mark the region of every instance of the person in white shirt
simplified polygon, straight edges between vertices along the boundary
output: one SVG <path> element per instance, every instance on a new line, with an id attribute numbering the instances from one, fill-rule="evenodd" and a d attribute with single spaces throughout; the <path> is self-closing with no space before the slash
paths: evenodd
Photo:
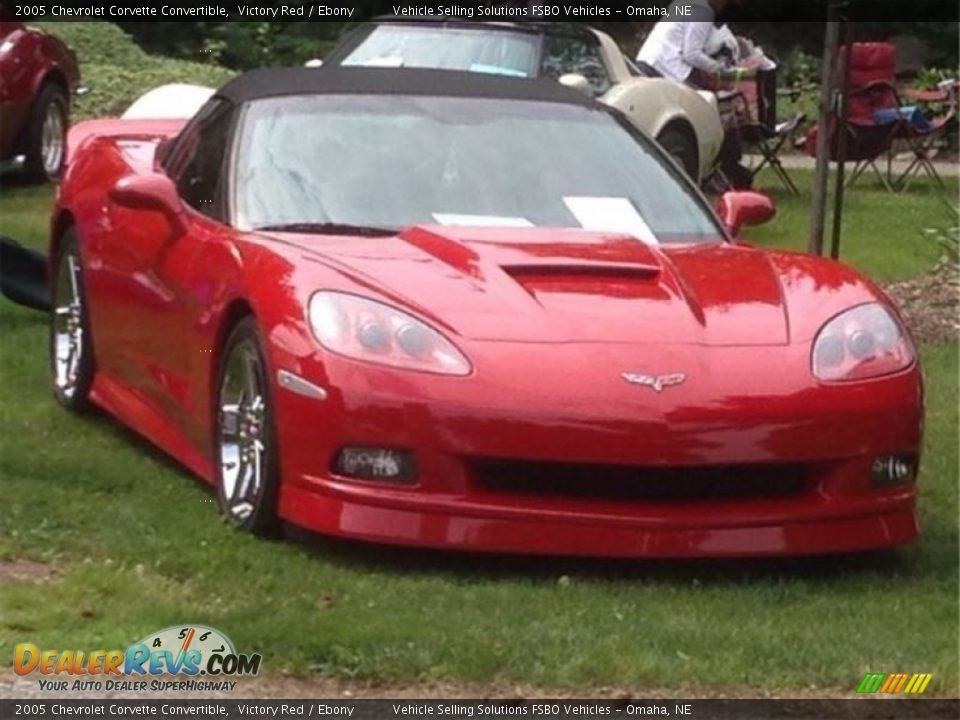
<path id="1" fill-rule="evenodd" d="M 698 21 L 680 21 L 666 20 L 658 22 L 642 46 L 636 58 L 639 66 L 646 74 L 670 78 L 702 87 L 703 83 L 700 73 L 714 76 L 724 69 L 723 64 L 709 55 L 706 49 L 711 36 L 716 15 L 726 9 L 734 0 L 686 0 L 685 4 L 693 6 L 693 15 Z"/>
<path id="2" fill-rule="evenodd" d="M 676 0 L 679 4 L 692 5 L 694 21 L 662 20 L 656 24 L 637 55 L 637 66 L 644 75 L 671 79 L 703 89 L 717 84 L 709 81 L 725 69 L 724 64 L 708 54 L 707 47 L 714 29 L 714 18 L 738 0 Z M 737 189 L 749 188 L 752 182 L 752 174 L 741 164 L 742 150 L 737 129 L 732 127 L 725 130 L 725 137 L 718 158 L 723 174 L 730 185 Z M 675 4 L 670 9 L 670 16 L 676 16 Z"/>

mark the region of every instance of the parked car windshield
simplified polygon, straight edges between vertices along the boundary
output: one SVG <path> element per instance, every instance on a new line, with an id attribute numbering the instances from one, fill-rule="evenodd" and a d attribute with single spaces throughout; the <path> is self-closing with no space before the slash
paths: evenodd
<path id="1" fill-rule="evenodd" d="M 502 31 L 491 32 L 475 29 L 466 29 L 379 25 L 340 63 L 344 66 L 372 66 L 418 68 L 480 72 L 530 78 L 536 74 L 537 38 L 529 33 Z"/>
<path id="2" fill-rule="evenodd" d="M 581 105 L 527 100 L 385 95 L 313 95 L 256 100 L 244 112 L 234 169 L 233 195 L 234 223 L 242 229 L 277 229 L 283 226 L 335 225 L 399 229 L 417 224 L 481 226 L 576 228 L 629 233 L 648 243 L 718 241 L 723 235 L 710 211 L 686 178 L 651 142 L 606 111 Z"/>

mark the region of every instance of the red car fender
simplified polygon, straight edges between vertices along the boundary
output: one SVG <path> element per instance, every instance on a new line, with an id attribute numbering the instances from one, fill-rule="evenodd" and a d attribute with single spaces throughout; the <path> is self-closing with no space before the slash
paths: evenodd
<path id="1" fill-rule="evenodd" d="M 100 137 L 111 137 L 129 140 L 142 140 L 155 142 L 174 137 L 180 132 L 187 121 L 179 119 L 173 120 L 130 120 L 118 118 L 101 118 L 77 123 L 69 129 L 67 143 L 67 155 L 64 163 L 68 167 L 86 143 Z M 143 161 L 148 159 L 145 155 Z"/>
<path id="2" fill-rule="evenodd" d="M 60 81 L 65 80 L 68 100 L 70 99 L 70 91 L 76 86 L 76 80 L 71 80 L 71 74 L 75 78 L 79 76 L 64 68 L 62 62 L 44 54 L 38 54 L 38 62 L 34 70 L 32 77 L 32 83 L 30 89 L 30 97 L 35 97 L 39 92 L 44 83 L 54 78 Z M 62 77 L 58 79 L 56 74 L 60 74 Z"/>
<path id="3" fill-rule="evenodd" d="M 21 135 L 23 124 L 28 118 L 35 97 L 47 80 L 55 78 L 63 84 L 68 98 L 79 82 L 80 74 L 76 56 L 65 44 L 55 37 L 35 28 L 28 28 L 21 23 L 4 23 L 3 43 L 11 45 L 0 59 L 0 75 L 3 79 L 0 101 L 5 107 L 6 121 L 0 129 L 0 156 L 4 157 L 14 150 L 14 144 Z"/>
<path id="4" fill-rule="evenodd" d="M 298 249 L 268 246 L 269 240 L 260 240 L 249 236 L 242 244 L 244 282 L 246 294 L 245 300 L 252 309 L 262 332 L 273 381 L 279 368 L 300 372 L 303 360 L 316 354 L 320 348 L 312 336 L 307 318 L 308 294 L 300 290 L 313 284 L 319 289 L 320 283 L 300 280 L 306 274 L 297 262 Z M 314 272 L 326 270 L 322 266 L 312 263 Z"/>
<path id="5" fill-rule="evenodd" d="M 895 305 L 877 285 L 851 268 L 839 262 L 798 252 L 782 251 L 778 252 L 764 251 L 778 276 L 783 293 L 790 331 L 791 343 L 811 343 L 824 324 L 836 315 L 857 305 L 872 302 L 881 303 L 896 315 L 906 330 L 906 326 Z M 809 292 L 814 288 L 821 292 Z"/>

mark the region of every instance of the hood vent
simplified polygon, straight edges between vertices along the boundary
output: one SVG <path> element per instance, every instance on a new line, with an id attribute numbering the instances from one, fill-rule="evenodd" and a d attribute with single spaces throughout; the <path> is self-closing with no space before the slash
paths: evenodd
<path id="1" fill-rule="evenodd" d="M 606 279 L 648 279 L 656 277 L 660 272 L 660 268 L 655 265 L 642 264 L 580 261 L 565 261 L 546 260 L 511 264 L 500 264 L 501 269 L 509 275 L 518 280 L 527 277 L 553 277 L 572 278 L 576 277 Z"/>

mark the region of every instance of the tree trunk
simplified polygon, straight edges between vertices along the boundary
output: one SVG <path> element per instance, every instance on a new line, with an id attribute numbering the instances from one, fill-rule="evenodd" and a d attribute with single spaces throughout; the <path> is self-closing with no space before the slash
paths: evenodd
<path id="1" fill-rule="evenodd" d="M 828 17 L 824 47 L 819 114 L 819 130 L 817 136 L 816 163 L 811 210 L 811 231 L 808 248 L 809 252 L 818 255 L 822 254 L 829 175 L 831 132 L 831 120 L 835 63 L 839 41 L 839 23 L 836 19 L 836 6 L 831 4 L 828 9 Z"/>

